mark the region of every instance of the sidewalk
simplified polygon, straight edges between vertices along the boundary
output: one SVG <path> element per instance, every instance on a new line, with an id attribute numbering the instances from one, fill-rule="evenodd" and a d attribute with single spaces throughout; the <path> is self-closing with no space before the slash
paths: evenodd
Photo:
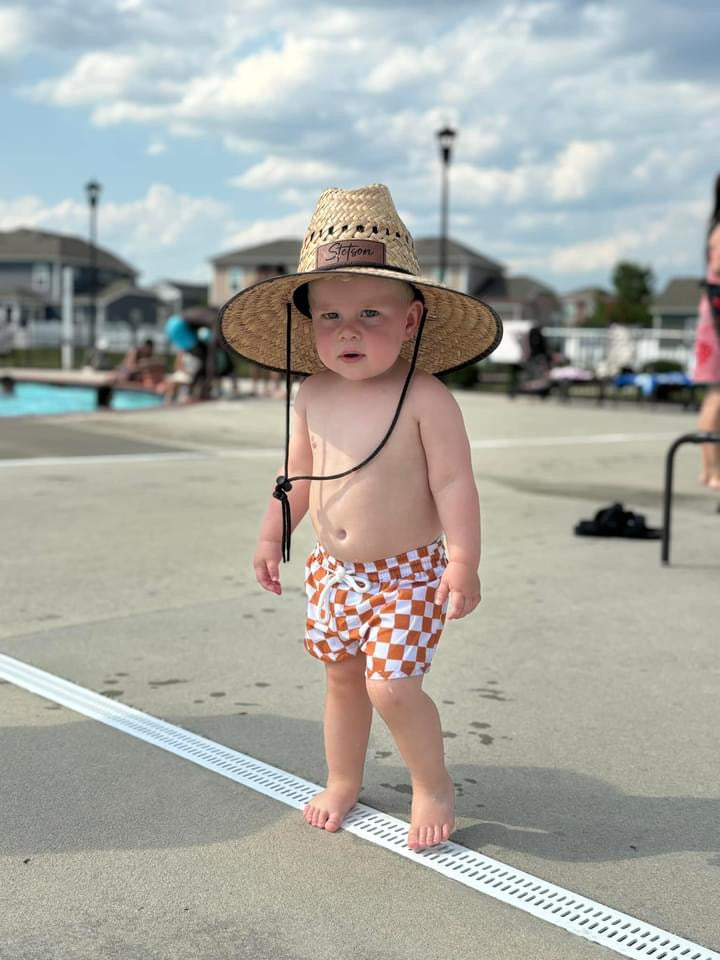
<path id="1" fill-rule="evenodd" d="M 717 784 L 718 675 L 717 618 L 713 616 L 720 559 L 719 499 L 696 485 L 697 449 L 678 454 L 671 568 L 661 568 L 659 542 L 574 538 L 573 523 L 617 499 L 659 526 L 663 457 L 673 437 L 695 428 L 694 416 L 676 410 L 606 409 L 461 393 L 484 512 L 483 604 L 472 617 L 449 625 L 426 686 L 441 710 L 449 767 L 458 787 L 459 843 L 692 940 L 720 950 L 717 892 L 720 809 Z M 306 521 L 295 535 L 281 599 L 260 592 L 249 565 L 258 521 L 271 488 L 282 451 L 283 401 L 248 399 L 165 410 L 0 423 L 0 508 L 3 518 L 1 651 L 315 782 L 322 782 L 322 671 L 302 650 L 302 566 L 313 539 Z M 0 942 L 11 957 L 50 958 L 321 960 L 333 958 L 589 959 L 611 953 L 342 832 L 332 837 L 306 827 L 297 812 L 189 763 L 4 683 L 0 688 L 0 748 L 3 758 L 0 869 L 11 901 L 0 917 Z M 407 777 L 385 728 L 375 721 L 362 801 L 395 816 L 408 817 Z"/>

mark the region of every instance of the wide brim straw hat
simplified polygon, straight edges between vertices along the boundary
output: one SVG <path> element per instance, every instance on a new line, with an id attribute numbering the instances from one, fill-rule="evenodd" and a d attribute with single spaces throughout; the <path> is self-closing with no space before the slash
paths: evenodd
<path id="1" fill-rule="evenodd" d="M 305 285 L 312 280 L 327 277 L 329 273 L 377 276 L 409 282 L 423 298 L 427 315 L 416 364 L 430 373 L 446 373 L 485 358 L 499 344 L 502 334 L 502 321 L 487 303 L 421 275 L 413 240 L 398 214 L 387 186 L 375 184 L 352 190 L 330 188 L 321 194 L 302 245 L 297 272 L 262 280 L 237 293 L 220 309 L 219 326 L 221 337 L 230 349 L 250 361 L 278 371 L 288 371 L 286 325 L 290 321 L 291 344 L 290 373 L 311 374 L 325 370 L 315 348 Z M 413 338 L 404 344 L 401 355 L 410 360 L 415 345 Z"/>

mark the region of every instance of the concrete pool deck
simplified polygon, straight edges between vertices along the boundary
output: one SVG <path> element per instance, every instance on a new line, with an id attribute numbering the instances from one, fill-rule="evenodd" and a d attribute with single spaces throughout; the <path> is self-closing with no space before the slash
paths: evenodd
<path id="1" fill-rule="evenodd" d="M 448 626 L 427 686 L 442 712 L 449 767 L 459 789 L 457 842 L 716 950 L 720 948 L 718 901 L 720 833 L 717 581 L 720 559 L 718 497 L 697 486 L 697 450 L 683 451 L 677 462 L 671 567 L 662 568 L 659 542 L 574 538 L 573 523 L 617 499 L 659 526 L 663 459 L 672 438 L 695 428 L 695 416 L 675 409 L 565 405 L 479 394 L 458 394 L 470 435 L 483 508 L 483 603 L 474 616 Z M 282 402 L 247 399 L 164 410 L 0 422 L 0 503 L 3 530 L 1 651 L 313 781 L 322 782 L 322 669 L 302 651 L 302 565 L 313 535 L 306 521 L 295 536 L 282 599 L 257 589 L 250 565 L 258 518 L 270 492 L 282 444 Z M 1 792 L 0 873 L 10 897 L 0 917 L 0 943 L 12 958 L 284 958 L 583 958 L 611 953 L 342 832 L 333 837 L 306 827 L 297 811 L 3 682 L 0 686 Z M 395 816 L 407 817 L 408 779 L 384 726 L 375 720 L 362 801 Z"/>

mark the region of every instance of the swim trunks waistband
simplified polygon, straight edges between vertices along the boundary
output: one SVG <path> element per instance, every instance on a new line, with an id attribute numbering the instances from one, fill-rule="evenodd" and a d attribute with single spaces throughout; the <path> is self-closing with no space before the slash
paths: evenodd
<path id="1" fill-rule="evenodd" d="M 436 567 L 439 558 L 445 557 L 444 541 L 439 537 L 430 544 L 382 560 L 349 562 L 339 560 L 325 550 L 321 543 L 317 543 L 313 554 L 326 570 L 332 571 L 342 566 L 346 572 L 354 576 L 361 576 L 373 581 L 390 580 L 432 570 Z"/>

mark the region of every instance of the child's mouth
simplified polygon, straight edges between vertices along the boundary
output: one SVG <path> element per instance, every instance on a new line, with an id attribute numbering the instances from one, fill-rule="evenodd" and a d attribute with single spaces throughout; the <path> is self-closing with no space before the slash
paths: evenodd
<path id="1" fill-rule="evenodd" d="M 340 359 L 344 361 L 350 362 L 354 362 L 359 360 L 363 358 L 365 354 L 354 352 L 347 352 L 340 355 Z"/>

